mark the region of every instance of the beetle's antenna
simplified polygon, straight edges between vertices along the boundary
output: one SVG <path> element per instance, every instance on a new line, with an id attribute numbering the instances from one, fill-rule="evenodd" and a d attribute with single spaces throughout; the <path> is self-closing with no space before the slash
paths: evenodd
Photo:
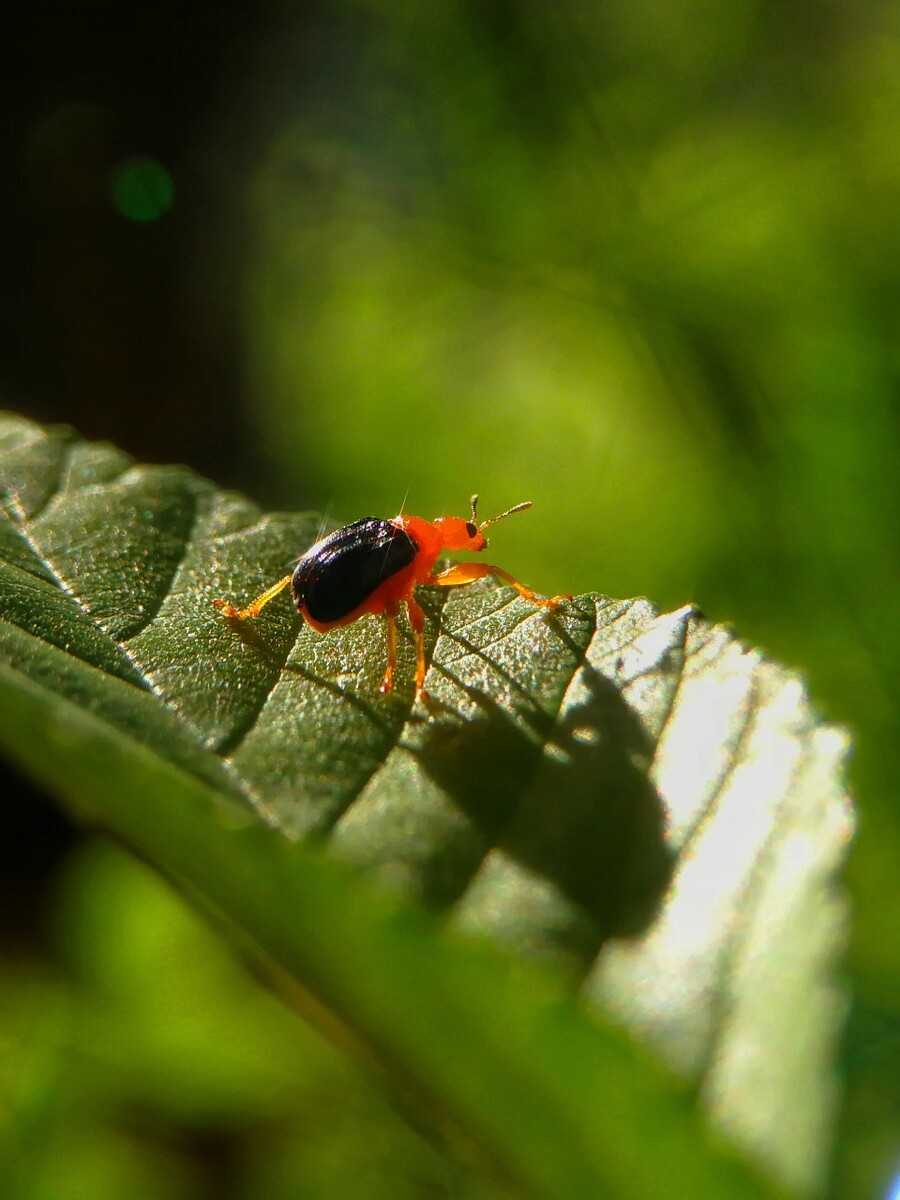
<path id="1" fill-rule="evenodd" d="M 532 507 L 532 501 L 526 501 L 515 505 L 498 516 L 484 521 L 477 527 L 481 530 L 507 517 L 516 513 Z M 474 501 L 478 498 L 473 496 L 473 521 L 474 519 Z"/>
<path id="2" fill-rule="evenodd" d="M 478 499 L 478 494 L 474 494 L 470 497 L 471 515 L 471 523 L 476 525 L 477 519 L 476 511 Z"/>

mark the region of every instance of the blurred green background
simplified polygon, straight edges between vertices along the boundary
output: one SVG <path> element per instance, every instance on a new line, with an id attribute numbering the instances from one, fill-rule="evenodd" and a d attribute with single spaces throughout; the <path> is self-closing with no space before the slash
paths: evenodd
<path id="1" fill-rule="evenodd" d="M 827 0 L 706 0 L 412 4 L 330 0 L 310 5 L 194 5 L 116 14 L 53 7 L 27 15 L 3 82 L 8 180 L 0 201 L 6 268 L 0 284 L 4 402 L 158 461 L 182 460 L 274 507 L 325 509 L 335 524 L 366 514 L 463 512 L 477 490 L 485 517 L 526 498 L 535 509 L 494 531 L 491 558 L 540 590 L 645 594 L 664 607 L 690 601 L 805 674 L 821 711 L 855 733 L 852 779 L 863 817 L 848 874 L 855 912 L 846 973 L 855 998 L 840 1062 L 847 1089 L 835 1165 L 834 1196 L 884 1196 L 900 1160 L 900 470 L 900 6 Z M 455 1194 L 444 1164 L 357 1075 L 243 980 L 191 918 L 138 868 L 78 837 L 15 780 L 7 788 L 4 1008 L 10 1124 L 29 1161 L 15 1196 L 349 1196 L 355 1169 L 372 1177 L 367 1195 Z"/>

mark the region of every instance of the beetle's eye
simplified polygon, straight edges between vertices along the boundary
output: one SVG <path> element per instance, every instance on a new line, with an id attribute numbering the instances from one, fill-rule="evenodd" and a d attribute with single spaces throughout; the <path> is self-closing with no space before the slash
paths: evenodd
<path id="1" fill-rule="evenodd" d="M 477 527 L 473 522 L 466 522 L 466 532 L 469 538 L 474 538 L 478 532 Z"/>

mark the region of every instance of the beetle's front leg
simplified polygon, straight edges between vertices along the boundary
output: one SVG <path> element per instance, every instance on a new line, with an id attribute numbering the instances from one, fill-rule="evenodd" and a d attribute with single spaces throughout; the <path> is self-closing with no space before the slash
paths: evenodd
<path id="1" fill-rule="evenodd" d="M 440 586 L 462 586 L 473 582 L 490 574 L 497 576 L 516 589 L 523 598 L 540 606 L 553 610 L 564 601 L 573 599 L 570 594 L 562 594 L 549 598 L 543 598 L 502 569 L 490 564 L 473 562 L 456 564 L 442 572 L 427 579 L 425 584 Z"/>

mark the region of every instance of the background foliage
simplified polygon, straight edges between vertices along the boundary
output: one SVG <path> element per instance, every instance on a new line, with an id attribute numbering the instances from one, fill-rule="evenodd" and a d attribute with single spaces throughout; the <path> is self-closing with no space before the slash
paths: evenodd
<path id="1" fill-rule="evenodd" d="M 540 589 L 645 594 L 667 607 L 691 598 L 807 674 L 821 707 L 856 733 L 855 784 L 865 817 L 850 869 L 857 918 L 848 967 L 856 995 L 842 1062 L 847 1087 L 834 1194 L 880 1196 L 898 1164 L 900 962 L 889 930 L 900 915 L 898 777 L 898 384 L 900 137 L 900 18 L 891 6 L 683 0 L 668 5 L 457 3 L 442 7 L 332 0 L 307 6 L 176 8 L 110 16 L 29 14 L 3 85 L 14 187 L 4 192 L 3 375 L 10 402 L 161 461 L 179 458 L 285 508 L 328 507 L 335 521 L 407 507 L 426 515 L 459 509 L 477 488 L 486 514 L 528 497 L 536 509 L 502 531 L 500 562 Z M 26 1091 L 43 1155 L 25 1195 L 192 1195 L 226 1183 L 238 1194 L 290 1194 L 299 1178 L 340 1190 L 351 1143 L 373 1172 L 406 1134 L 317 1047 L 297 1046 L 310 1071 L 306 1124 L 293 1124 L 297 1095 L 270 1082 L 284 1067 L 283 1039 L 272 1055 L 272 1020 L 197 929 L 139 869 L 71 835 L 48 813 L 23 800 L 9 815 L 11 897 L 3 1004 L 29 1055 L 14 1077 Z M 191 1041 L 216 1045 L 215 1023 L 247 1022 L 237 1062 L 211 1053 L 182 1087 L 183 1056 L 146 1036 L 145 1004 L 203 1023 Z M 108 185 L 137 154 L 163 163 L 176 184 L 171 210 L 150 204 L 155 221 L 129 219 Z M 137 983 L 138 963 L 156 938 L 196 966 Z M 81 1005 L 121 1032 L 119 1065 L 96 1070 L 108 1038 L 86 1041 Z M 274 1107 L 266 1121 L 252 1098 L 263 1091 Z M 332 1101 L 345 1123 L 320 1117 Z"/>

